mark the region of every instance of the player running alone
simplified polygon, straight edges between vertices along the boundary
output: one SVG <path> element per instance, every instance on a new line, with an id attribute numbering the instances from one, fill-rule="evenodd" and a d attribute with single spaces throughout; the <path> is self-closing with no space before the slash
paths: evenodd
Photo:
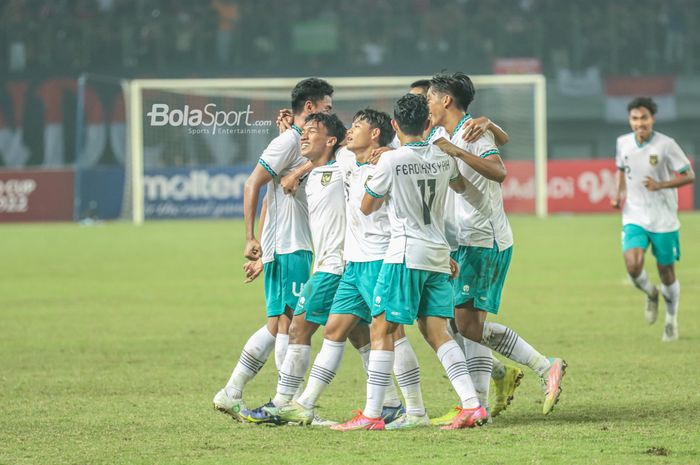
<path id="1" fill-rule="evenodd" d="M 662 341 L 668 342 L 678 340 L 678 315 L 680 295 L 680 285 L 676 276 L 674 264 L 680 259 L 678 204 L 677 189 L 694 181 L 695 176 L 687 157 L 675 140 L 653 129 L 656 118 L 657 105 L 651 98 L 641 97 L 633 100 L 628 106 L 629 124 L 633 132 L 620 136 L 617 140 L 616 156 L 617 174 L 617 191 L 612 203 L 615 208 L 622 208 L 623 235 L 622 244 L 623 255 L 629 278 L 636 287 L 646 294 L 645 320 L 649 325 L 654 324 L 658 316 L 659 291 L 650 281 L 644 269 L 644 256 L 650 244 L 656 261 L 661 284 L 661 293 L 667 306 Z"/>

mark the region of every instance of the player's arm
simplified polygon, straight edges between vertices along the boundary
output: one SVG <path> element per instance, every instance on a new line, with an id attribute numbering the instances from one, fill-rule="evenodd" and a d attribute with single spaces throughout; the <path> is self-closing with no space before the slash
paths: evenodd
<path id="1" fill-rule="evenodd" d="M 360 209 L 364 215 L 368 215 L 376 211 L 382 206 L 385 197 L 388 193 L 392 185 L 391 168 L 390 163 L 387 158 L 381 158 L 376 167 L 373 176 L 368 178 L 365 183 L 365 194 L 360 205 Z"/>
<path id="2" fill-rule="evenodd" d="M 484 194 L 477 188 L 466 178 L 460 174 L 459 176 L 450 180 L 449 187 L 454 191 L 459 194 L 469 203 L 479 211 L 484 199 Z"/>
<path id="3" fill-rule="evenodd" d="M 244 256 L 250 260 L 256 260 L 262 256 L 261 246 L 255 235 L 255 221 L 259 199 L 260 191 L 263 186 L 272 180 L 272 176 L 261 164 L 257 164 L 253 171 L 246 181 L 244 188 L 244 217 L 246 236 L 246 245 L 244 251 Z"/>
<path id="4" fill-rule="evenodd" d="M 616 189 L 615 198 L 611 199 L 611 203 L 612 207 L 617 209 L 621 208 L 622 203 L 625 198 L 626 194 L 626 182 L 624 170 L 624 167 L 619 167 L 616 171 Z"/>
<path id="5" fill-rule="evenodd" d="M 650 177 L 646 177 L 642 184 L 650 191 L 655 191 L 663 189 L 669 189 L 678 188 L 694 182 L 695 177 L 694 172 L 690 166 L 688 165 L 671 180 L 667 181 L 659 182 Z"/>
<path id="6" fill-rule="evenodd" d="M 480 138 L 486 131 L 490 130 L 493 134 L 496 145 L 500 147 L 508 143 L 509 139 L 509 135 L 499 126 L 493 122 L 488 117 L 482 116 L 480 117 L 471 119 L 466 122 L 464 131 L 462 137 L 465 142 L 474 142 Z"/>
<path id="7" fill-rule="evenodd" d="M 504 182 L 506 175 L 506 169 L 501 158 L 497 153 L 489 154 L 487 152 L 482 156 L 477 156 L 458 147 L 446 139 L 442 137 L 433 142 L 444 152 L 455 158 L 459 158 L 478 173 L 488 179 L 500 183 Z"/>
<path id="8" fill-rule="evenodd" d="M 377 197 L 373 195 L 366 191 L 361 203 L 360 209 L 364 215 L 369 215 L 379 209 L 383 203 L 384 199 L 383 197 Z"/>
<path id="9" fill-rule="evenodd" d="M 295 194 L 300 184 L 302 178 L 312 171 L 313 165 L 311 161 L 308 161 L 302 165 L 280 179 L 280 184 L 282 187 L 285 194 L 291 195 Z"/>

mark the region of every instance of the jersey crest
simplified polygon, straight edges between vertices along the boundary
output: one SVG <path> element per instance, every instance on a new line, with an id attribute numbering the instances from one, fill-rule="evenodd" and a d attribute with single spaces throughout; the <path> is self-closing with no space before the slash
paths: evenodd
<path id="1" fill-rule="evenodd" d="M 658 155 L 654 154 L 650 154 L 652 155 L 649 155 L 649 162 L 651 166 L 656 166 L 658 163 Z"/>
<path id="2" fill-rule="evenodd" d="M 325 172 L 322 174 L 321 181 L 321 185 L 325 187 L 326 186 L 330 183 L 332 176 L 332 172 Z"/>

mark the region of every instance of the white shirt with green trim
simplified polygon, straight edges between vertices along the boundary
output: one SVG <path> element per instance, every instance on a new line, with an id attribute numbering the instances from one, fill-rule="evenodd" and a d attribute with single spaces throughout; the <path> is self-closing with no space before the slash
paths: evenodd
<path id="1" fill-rule="evenodd" d="M 426 141 L 407 144 L 397 149 L 384 153 L 378 163 L 373 177 L 367 180 L 365 188 L 368 194 L 378 198 L 385 198 L 391 226 L 391 240 L 383 263 L 397 264 L 404 263 L 407 268 L 450 274 L 450 247 L 446 239 L 444 229 L 444 206 L 450 180 L 458 176 L 458 170 L 454 159 Z"/>
<path id="2" fill-rule="evenodd" d="M 477 188 L 484 196 L 472 205 L 462 195 L 456 198 L 456 212 L 458 233 L 457 238 L 459 245 L 476 247 L 491 248 L 496 244 L 500 252 L 513 245 L 513 236 L 511 227 L 504 209 L 503 197 L 500 183 L 488 179 L 478 173 L 461 160 L 458 160 L 458 167 L 463 176 Z M 488 131 L 476 141 L 471 143 L 465 142 L 462 137 L 465 130 L 465 124 L 471 117 L 468 113 L 456 127 L 450 139 L 453 144 L 475 155 L 482 157 L 500 153 L 496 144 L 492 132 Z"/>
<path id="3" fill-rule="evenodd" d="M 451 250 L 456 251 L 459 245 L 457 239 L 456 200 L 459 195 L 450 188 L 446 194 L 444 218 L 445 224 L 445 235 Z M 426 139 L 426 141 L 432 144 L 438 139 L 443 138 L 450 141 L 450 138 L 446 130 L 441 126 L 434 126 L 430 131 Z"/>
<path id="4" fill-rule="evenodd" d="M 634 133 L 628 133 L 617 138 L 616 165 L 619 170 L 624 171 L 627 192 L 622 214 L 623 224 L 635 224 L 651 232 L 671 232 L 680 229 L 680 223 L 677 216 L 678 204 L 678 194 L 675 188 L 650 191 L 642 184 L 648 176 L 658 182 L 672 181 L 675 173 L 683 173 L 690 168 L 690 163 L 686 155 L 673 138 L 655 131 L 650 140 L 642 144 L 638 144 Z"/>
<path id="5" fill-rule="evenodd" d="M 285 194 L 280 184 L 280 178 L 308 161 L 300 155 L 300 145 L 301 131 L 298 127 L 294 126 L 272 140 L 259 158 L 258 163 L 265 168 L 272 177 L 267 186 L 267 212 L 261 239 L 262 255 L 263 264 L 274 260 L 274 254 L 288 254 L 300 250 L 312 250 L 312 240 L 309 226 L 307 201 L 304 181 L 293 196 Z"/>
<path id="6" fill-rule="evenodd" d="M 343 257 L 345 261 L 356 262 L 366 262 L 383 260 L 391 238 L 389 218 L 386 205 L 382 205 L 380 209 L 366 216 L 359 210 L 365 191 L 364 185 L 368 178 L 374 175 L 376 166 L 368 163 L 361 164 L 357 163 L 355 154 L 346 148 L 340 148 L 335 155 L 343 175 L 345 186 L 346 208 L 346 230 Z"/>
<path id="7" fill-rule="evenodd" d="M 344 185 L 341 167 L 335 159 L 330 164 L 314 168 L 309 174 L 306 180 L 306 192 L 314 251 L 314 272 L 324 272 L 333 274 L 342 275 L 344 267 L 342 252 L 344 244 L 346 221 Z"/>

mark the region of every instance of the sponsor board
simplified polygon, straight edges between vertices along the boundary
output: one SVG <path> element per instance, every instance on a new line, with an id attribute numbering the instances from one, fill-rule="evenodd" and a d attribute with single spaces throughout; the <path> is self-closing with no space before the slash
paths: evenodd
<path id="1" fill-rule="evenodd" d="M 72 170 L 24 170 L 20 171 L 0 171 L 0 222 L 47 221 L 68 221 L 73 219 L 74 177 Z"/>
<path id="2" fill-rule="evenodd" d="M 165 218 L 208 218 L 243 217 L 243 192 L 245 182 L 251 170 L 247 165 L 243 167 L 213 168 L 175 168 L 152 170 L 147 170 L 144 176 L 145 216 L 152 219 Z"/>
<path id="3" fill-rule="evenodd" d="M 610 199 L 614 197 L 616 190 L 615 165 L 612 159 L 604 160 L 549 160 L 548 165 L 548 208 L 550 213 L 611 212 Z M 534 177 L 534 162 L 528 161 L 505 162 L 508 174 L 502 185 L 505 210 L 511 213 L 530 213 L 534 211 L 535 188 Z M 692 184 L 678 190 L 680 210 L 692 210 L 694 206 L 694 188 Z"/>

